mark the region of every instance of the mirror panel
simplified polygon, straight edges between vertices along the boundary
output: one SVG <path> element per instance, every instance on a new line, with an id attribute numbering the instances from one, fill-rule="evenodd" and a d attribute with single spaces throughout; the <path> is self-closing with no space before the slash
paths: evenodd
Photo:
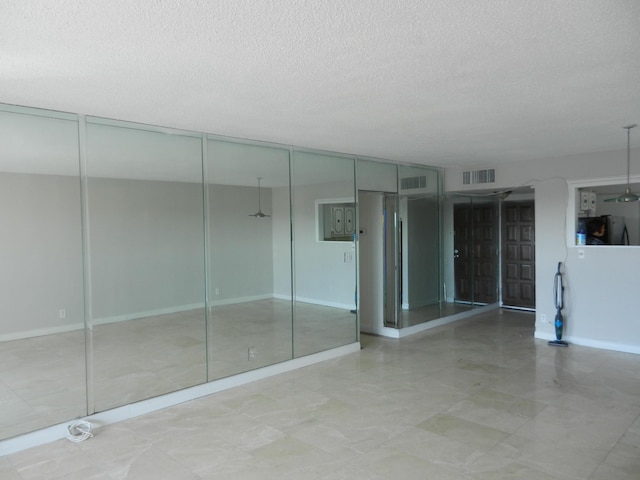
<path id="1" fill-rule="evenodd" d="M 208 217 L 209 379 L 216 379 L 292 359 L 291 256 L 289 150 L 214 140 L 209 140 L 207 145 L 207 198 Z"/>
<path id="2" fill-rule="evenodd" d="M 350 241 L 323 241 L 318 233 L 324 204 L 346 204 L 355 203 L 354 159 L 296 151 L 293 157 L 292 171 L 293 177 L 294 264 L 295 268 L 294 293 L 294 356 L 298 357 L 356 342 L 358 338 L 358 327 L 355 302 L 356 294 L 356 257 L 353 236 Z M 355 233 L 355 228 L 346 224 L 340 227 Z"/>
<path id="3" fill-rule="evenodd" d="M 0 303 L 3 309 L 0 329 L 0 438 L 6 438 L 52 425 L 87 413 L 86 379 L 84 336 L 83 276 L 78 141 L 78 124 L 73 117 L 62 115 L 56 118 L 0 110 L 0 219 L 2 226 L 0 237 Z"/>
<path id="4" fill-rule="evenodd" d="M 202 181 L 202 138 L 132 128 L 127 125 L 88 122 L 86 126 L 87 176 L 86 183 L 89 268 L 88 316 L 91 328 L 91 343 L 94 409 L 100 411 L 203 383 L 207 380 L 205 334 L 203 190 Z"/>
<path id="5" fill-rule="evenodd" d="M 443 301 L 442 286 L 441 231 L 440 178 L 437 170 L 421 167 L 399 166 L 398 228 L 400 233 L 398 262 L 400 270 L 398 277 L 400 284 L 398 295 L 400 307 L 398 325 L 404 328 L 438 318 L 450 313 L 443 310 L 446 306 Z"/>

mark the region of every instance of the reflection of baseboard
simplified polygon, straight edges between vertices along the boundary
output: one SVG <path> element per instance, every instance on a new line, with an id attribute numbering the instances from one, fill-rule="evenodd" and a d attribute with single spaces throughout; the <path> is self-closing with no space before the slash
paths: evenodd
<path id="1" fill-rule="evenodd" d="M 338 308 L 348 310 L 354 309 L 356 305 L 352 304 L 345 304 L 323 300 L 316 299 L 312 298 L 296 296 L 295 299 L 298 302 L 306 303 L 323 306 Z M 291 301 L 291 296 L 282 295 L 274 294 L 274 298 Z"/>
<path id="2" fill-rule="evenodd" d="M 204 308 L 204 303 L 196 303 L 177 306 L 119 315 L 97 318 L 91 323 L 96 326 L 149 317 L 183 312 L 200 308 Z M 53 327 L 32 329 L 0 335 L 0 342 L 16 340 L 49 335 L 70 332 L 83 329 L 85 326 L 83 322 L 77 322 L 75 323 Z"/>
<path id="3" fill-rule="evenodd" d="M 204 308 L 204 303 L 189 304 L 124 314 L 101 317 L 93 320 L 93 326 L 97 326 L 150 317 L 183 312 Z M 83 329 L 85 324 L 81 322 L 76 322 L 68 325 L 32 329 L 0 335 L 0 342 L 10 341 L 54 334 L 65 333 Z M 274 298 L 289 301 L 291 300 L 291 296 L 275 294 L 260 295 L 234 298 L 222 300 L 214 301 L 210 303 L 211 307 L 245 303 L 255 301 Z M 321 300 L 302 297 L 296 297 L 297 301 L 311 304 L 338 308 L 347 310 L 354 309 L 353 305 L 325 301 Z"/>
<path id="4" fill-rule="evenodd" d="M 143 318 L 163 315 L 182 312 L 204 308 L 204 303 L 196 303 L 192 304 L 188 304 L 176 306 L 131 313 L 105 317 L 95 318 L 92 322 L 94 326 L 107 324 Z"/>
<path id="5" fill-rule="evenodd" d="M 274 298 L 275 296 L 271 294 L 265 294 L 263 295 L 249 296 L 243 297 L 239 297 L 221 300 L 214 301 L 210 302 L 210 306 L 214 307 L 217 306 L 229 305 L 249 302 Z"/>
<path id="6" fill-rule="evenodd" d="M 83 323 L 74 323 L 61 326 L 33 329 L 16 332 L 0 335 L 0 342 L 19 340 L 34 337 L 44 336 L 54 334 L 67 333 L 85 328 Z"/>

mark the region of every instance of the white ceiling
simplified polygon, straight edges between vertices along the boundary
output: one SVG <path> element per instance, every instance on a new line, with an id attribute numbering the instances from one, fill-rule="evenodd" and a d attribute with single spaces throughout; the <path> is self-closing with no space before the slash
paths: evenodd
<path id="1" fill-rule="evenodd" d="M 625 124 L 640 123 L 640 0 L 480 0 L 281 0 L 190 0 L 115 0 L 96 2 L 69 0 L 0 0 L 0 101 L 239 137 L 431 165 L 472 167 L 626 148 Z"/>

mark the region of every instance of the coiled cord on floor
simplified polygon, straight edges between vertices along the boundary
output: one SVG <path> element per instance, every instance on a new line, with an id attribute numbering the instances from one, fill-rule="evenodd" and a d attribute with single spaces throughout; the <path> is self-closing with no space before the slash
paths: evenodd
<path id="1" fill-rule="evenodd" d="M 67 427 L 67 433 L 66 438 L 73 442 L 81 442 L 90 438 L 94 436 L 92 432 L 93 428 L 92 424 L 87 421 L 79 420 L 72 424 Z"/>

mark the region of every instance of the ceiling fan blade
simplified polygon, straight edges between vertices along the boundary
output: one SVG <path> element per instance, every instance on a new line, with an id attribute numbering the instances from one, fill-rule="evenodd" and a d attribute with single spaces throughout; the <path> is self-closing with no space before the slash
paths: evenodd
<path id="1" fill-rule="evenodd" d="M 271 215 L 265 214 L 263 212 L 259 211 L 254 214 L 250 214 L 249 216 L 258 218 L 271 217 Z"/>

